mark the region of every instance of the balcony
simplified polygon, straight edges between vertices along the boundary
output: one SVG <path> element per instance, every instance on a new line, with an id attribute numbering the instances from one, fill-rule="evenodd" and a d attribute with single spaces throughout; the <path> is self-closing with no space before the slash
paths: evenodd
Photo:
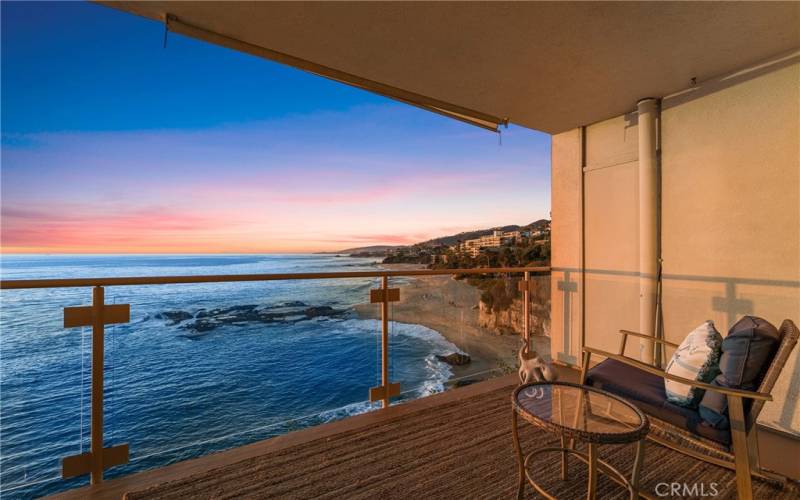
<path id="1" fill-rule="evenodd" d="M 482 343 L 471 336 L 482 310 L 476 289 L 470 306 L 453 299 L 450 275 L 493 275 L 519 312 L 506 314 L 514 329 L 559 363 L 562 378 L 579 381 L 590 367 L 587 351 L 607 358 L 633 357 L 641 372 L 653 375 L 665 363 L 655 344 L 676 347 L 697 324 L 712 319 L 724 336 L 743 316 L 760 316 L 776 324 L 800 318 L 800 112 L 800 8 L 794 3 L 520 3 L 410 4 L 403 6 L 369 3 L 307 5 L 284 3 L 99 2 L 164 24 L 164 37 L 185 36 L 300 69 L 495 132 L 508 122 L 551 134 L 552 273 L 545 280 L 549 336 L 538 338 L 532 284 L 545 269 L 494 269 L 162 277 L 3 281 L 4 325 L 26 329 L 13 340 L 20 352 L 35 342 L 39 371 L 27 372 L 25 357 L 3 357 L 4 370 L 59 389 L 53 397 L 27 393 L 3 409 L 3 495 L 24 497 L 55 493 L 68 498 L 149 498 L 260 495 L 362 497 L 507 497 L 515 494 L 516 476 L 510 418 L 518 335 L 496 335 Z M 757 393 L 756 414 L 745 422 L 743 406 L 731 407 L 731 444 L 714 466 L 648 440 L 639 494 L 646 497 L 798 498 L 800 473 L 800 362 L 796 348 L 768 394 Z M 333 326 L 345 306 L 370 325 L 348 353 L 347 365 L 331 375 L 313 369 L 345 335 L 311 335 L 282 351 L 260 349 L 258 342 L 226 344 L 238 362 L 223 366 L 202 341 L 216 330 L 318 319 L 321 306 Z M 429 330 L 451 330 L 450 342 L 476 356 L 469 366 L 450 366 L 432 387 L 418 371 L 444 367 L 399 340 L 422 316 Z M 304 388 L 269 381 L 291 396 L 291 415 L 272 404 L 250 371 L 267 360 L 284 369 L 311 373 Z M 589 476 L 579 462 L 570 463 L 571 482 L 560 482 L 557 460 L 542 460 L 529 467 L 544 487 L 562 498 L 584 497 Z M 631 445 L 601 447 L 600 457 L 627 475 L 634 475 Z M 253 308 L 227 283 L 270 295 L 278 309 Z M 555 437 L 526 424 L 522 426 L 522 448 L 555 444 Z M 603 498 L 626 497 L 626 490 L 602 475 L 596 491 Z M 316 299 L 340 286 L 354 297 L 333 305 Z M 151 345 L 154 356 L 132 358 L 126 344 Z M 33 304 L 48 318 L 41 324 L 18 308 Z M 283 283 L 314 283 L 310 298 Z M 181 424 L 152 426 L 161 411 Z M 173 307 L 180 295 L 197 305 L 191 311 Z M 180 344 L 163 342 L 162 330 L 182 335 Z M 146 382 L 159 389 L 143 398 L 135 389 Z M 4 397 L 23 386 L 4 377 Z M 191 366 L 191 378 L 169 371 L 174 366 Z M 765 480 L 764 467 L 787 481 Z M 345 406 L 330 403 L 333 393 L 345 398 Z M 503 330 L 497 313 L 490 328 Z M 620 343 L 618 330 L 634 331 Z M 428 279 L 426 292 L 414 287 Z"/>

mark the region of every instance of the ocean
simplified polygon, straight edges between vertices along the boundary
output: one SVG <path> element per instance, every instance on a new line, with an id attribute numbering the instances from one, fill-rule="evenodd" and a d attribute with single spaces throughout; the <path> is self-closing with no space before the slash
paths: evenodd
<path id="1" fill-rule="evenodd" d="M 352 306 L 368 301 L 369 289 L 378 286 L 378 279 L 358 279 L 105 287 L 106 303 L 131 304 L 131 323 L 107 326 L 105 341 L 105 446 L 129 443 L 131 463 L 107 470 L 107 479 L 227 449 L 377 408 L 367 401 L 368 389 L 380 382 L 380 322 L 357 318 Z M 91 304 L 91 288 L 39 290 L 5 290 L 0 293 L 0 492 L 3 498 L 31 498 L 88 484 L 88 477 L 60 480 L 60 459 L 89 451 L 91 328 L 63 329 L 63 307 Z M 272 273 L 298 273 L 376 270 L 374 259 L 313 255 L 132 255 L 30 256 L 3 256 L 0 268 L 2 279 Z M 434 356 L 459 350 L 435 331 L 419 325 L 391 323 L 391 379 L 403 381 L 401 401 L 440 392 L 452 371 Z M 411 278 L 397 278 L 394 285 Z"/>

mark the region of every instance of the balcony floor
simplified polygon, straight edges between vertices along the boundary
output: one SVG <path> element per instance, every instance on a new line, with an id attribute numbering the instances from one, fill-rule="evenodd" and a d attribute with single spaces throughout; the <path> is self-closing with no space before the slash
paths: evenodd
<path id="1" fill-rule="evenodd" d="M 305 430 L 229 451 L 106 482 L 102 485 L 74 490 L 58 496 L 65 498 L 118 498 L 124 494 L 129 499 L 274 497 L 299 498 L 514 498 L 516 484 L 516 464 L 511 440 L 510 395 L 514 382 L 512 375 L 383 410 Z M 652 496 L 659 481 L 704 485 L 706 493 L 714 482 L 721 498 L 735 497 L 735 479 L 732 472 L 699 462 L 652 443 L 648 443 L 642 482 Z M 539 458 L 531 469 L 547 489 L 560 498 L 585 498 L 586 470 L 582 463 L 572 458 L 570 482 L 558 480 L 558 461 L 556 456 Z M 626 474 L 630 472 L 633 456 L 632 446 L 604 446 L 600 455 Z M 523 450 L 557 443 L 552 436 L 523 422 L 521 429 Z M 755 498 L 799 498 L 800 489 L 791 484 L 781 490 L 767 483 L 755 480 Z M 602 475 L 599 482 L 599 498 L 627 498 L 625 491 Z M 526 498 L 535 497 L 528 486 Z"/>

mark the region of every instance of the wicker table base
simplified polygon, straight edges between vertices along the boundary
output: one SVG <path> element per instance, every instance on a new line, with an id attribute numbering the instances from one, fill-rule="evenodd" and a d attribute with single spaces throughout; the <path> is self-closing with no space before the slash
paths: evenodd
<path id="1" fill-rule="evenodd" d="M 520 475 L 520 482 L 518 486 L 517 498 L 522 499 L 524 491 L 524 479 L 540 494 L 547 499 L 553 500 L 557 499 L 535 481 L 529 470 L 529 461 L 534 457 L 541 454 L 556 452 L 565 457 L 568 454 L 573 454 L 589 466 L 589 481 L 587 491 L 587 498 L 596 498 L 596 486 L 598 470 L 610 476 L 613 480 L 627 489 L 631 499 L 637 499 L 638 491 L 630 481 L 616 468 L 604 461 L 596 458 L 596 444 L 589 444 L 589 452 L 585 453 L 569 447 L 542 447 L 534 450 L 525 455 Z M 566 457 L 562 461 L 562 480 L 566 480 L 568 475 L 566 463 Z M 642 455 L 638 453 L 637 458 Z"/>

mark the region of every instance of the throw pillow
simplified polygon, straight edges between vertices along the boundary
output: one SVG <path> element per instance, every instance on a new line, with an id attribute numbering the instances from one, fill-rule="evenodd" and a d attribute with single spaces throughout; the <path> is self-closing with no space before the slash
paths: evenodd
<path id="1" fill-rule="evenodd" d="M 720 373 L 711 384 L 724 387 L 756 391 L 780 344 L 780 336 L 777 328 L 762 318 L 751 316 L 745 316 L 732 326 L 722 343 L 722 352 L 720 360 Z M 728 427 L 727 406 L 727 399 L 725 395 L 708 390 L 703 397 L 699 409 L 700 417 L 714 427 L 724 429 Z"/>
<path id="2" fill-rule="evenodd" d="M 683 341 L 673 355 L 665 370 L 667 373 L 695 381 L 706 382 L 712 381 L 719 372 L 720 347 L 722 342 L 721 334 L 717 331 L 712 321 L 708 320 L 693 330 Z M 665 388 L 668 401 L 682 406 L 695 407 L 702 397 L 704 391 L 682 383 L 665 379 Z"/>

